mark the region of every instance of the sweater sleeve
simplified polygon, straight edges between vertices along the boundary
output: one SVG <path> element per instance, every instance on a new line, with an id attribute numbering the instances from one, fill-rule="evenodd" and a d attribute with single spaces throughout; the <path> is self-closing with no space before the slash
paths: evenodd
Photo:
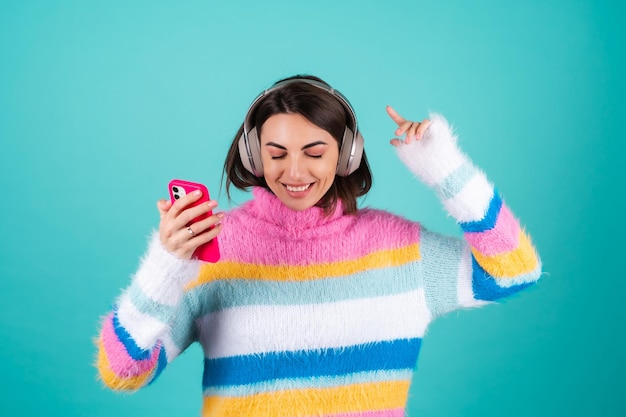
<path id="1" fill-rule="evenodd" d="M 437 114 L 431 114 L 432 123 L 421 140 L 407 145 L 400 145 L 397 149 L 400 159 L 419 179 L 436 191 L 448 213 L 455 219 L 462 229 L 464 240 L 441 236 L 423 229 L 421 234 L 420 243 L 424 268 L 424 286 L 430 309 L 436 316 L 458 308 L 476 306 L 508 296 L 534 283 L 541 275 L 541 262 L 528 236 L 488 179 L 457 146 L 457 138 L 445 119 Z"/>
<path id="2" fill-rule="evenodd" d="M 162 246 L 156 232 L 152 237 L 147 251 L 129 287 L 123 291 L 111 313 L 104 318 L 100 332 L 96 342 L 98 352 L 96 364 L 100 377 L 106 386 L 116 390 L 136 390 L 152 382 L 171 361 L 191 343 L 192 325 L 191 314 L 187 311 L 189 303 L 184 298 L 184 285 L 197 276 L 200 262 L 182 260 L 167 252 Z"/>

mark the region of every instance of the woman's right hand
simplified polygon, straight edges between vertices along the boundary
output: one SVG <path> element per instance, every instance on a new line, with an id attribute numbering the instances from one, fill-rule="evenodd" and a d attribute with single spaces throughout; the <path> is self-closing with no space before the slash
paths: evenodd
<path id="1" fill-rule="evenodd" d="M 166 250 L 181 259 L 191 259 L 196 249 L 203 244 L 208 242 L 219 234 L 222 226 L 219 222 L 223 219 L 224 214 L 220 212 L 191 224 L 192 220 L 209 212 L 217 206 L 217 201 L 213 200 L 191 207 L 192 203 L 196 202 L 201 196 L 201 192 L 193 192 L 182 197 L 173 204 L 168 200 L 158 200 L 157 205 L 160 215 L 160 223 L 159 227 L 160 241 Z"/>

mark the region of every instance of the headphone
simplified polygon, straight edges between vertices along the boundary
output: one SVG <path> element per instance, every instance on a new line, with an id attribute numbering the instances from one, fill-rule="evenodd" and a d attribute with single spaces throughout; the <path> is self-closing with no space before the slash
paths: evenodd
<path id="1" fill-rule="evenodd" d="M 347 99 L 338 91 L 324 83 L 308 79 L 296 78 L 279 82 L 259 95 L 252 103 L 244 119 L 243 132 L 238 141 L 239 152 L 243 167 L 259 178 L 263 176 L 263 170 L 261 154 L 260 140 L 257 134 L 257 127 L 253 125 L 252 116 L 260 104 L 267 95 L 290 84 L 297 83 L 305 83 L 321 89 L 333 95 L 347 112 L 350 119 L 348 125 L 346 125 L 340 147 L 336 175 L 346 177 L 356 170 L 360 165 L 363 152 L 363 138 L 358 129 L 356 114 Z"/>

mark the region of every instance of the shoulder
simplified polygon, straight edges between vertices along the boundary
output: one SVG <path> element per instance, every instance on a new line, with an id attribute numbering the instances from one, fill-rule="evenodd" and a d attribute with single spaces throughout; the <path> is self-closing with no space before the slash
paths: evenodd
<path id="1" fill-rule="evenodd" d="M 404 217 L 388 211 L 380 209 L 368 207 L 364 207 L 366 208 L 359 209 L 355 215 L 359 222 L 374 223 L 388 224 L 409 225 L 414 225 L 418 223 Z"/>
<path id="2" fill-rule="evenodd" d="M 355 215 L 354 228 L 357 232 L 380 240 L 387 243 L 391 246 L 408 244 L 418 241 L 421 226 L 419 222 L 413 221 L 399 215 L 384 210 L 372 208 L 362 208 Z"/>

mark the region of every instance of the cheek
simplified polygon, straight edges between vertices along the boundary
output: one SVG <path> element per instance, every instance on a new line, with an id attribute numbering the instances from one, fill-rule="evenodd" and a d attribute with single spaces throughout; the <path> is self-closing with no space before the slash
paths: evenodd
<path id="1" fill-rule="evenodd" d="M 316 166 L 314 170 L 310 171 L 312 175 L 322 182 L 333 182 L 335 177 L 336 171 L 336 166 L 330 164 L 326 164 L 322 166 Z"/>
<path id="2" fill-rule="evenodd" d="M 330 158 L 326 159 L 324 164 L 322 168 L 324 173 L 324 176 L 334 177 L 336 173 L 337 167 L 337 158 Z"/>
<path id="3" fill-rule="evenodd" d="M 277 174 L 274 166 L 270 164 L 268 165 L 264 163 L 263 168 L 263 174 L 267 182 L 274 180 L 275 178 L 276 180 Z"/>
<path id="4" fill-rule="evenodd" d="M 264 152 L 261 156 L 263 167 L 263 172 L 265 177 L 269 177 L 276 174 L 277 166 L 276 161 L 272 159 L 270 155 Z"/>

